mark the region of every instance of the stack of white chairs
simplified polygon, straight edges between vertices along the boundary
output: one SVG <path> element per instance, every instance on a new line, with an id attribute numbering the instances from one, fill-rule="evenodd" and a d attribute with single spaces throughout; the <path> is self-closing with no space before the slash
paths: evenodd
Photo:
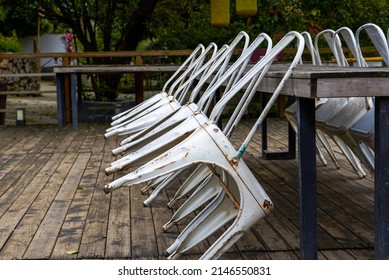
<path id="1" fill-rule="evenodd" d="M 319 50 L 317 46 L 318 39 L 322 34 L 329 44 L 330 47 L 335 56 L 337 61 L 339 60 L 337 53 L 339 52 L 335 50 L 330 42 L 332 41 L 332 35 L 329 30 L 325 30 L 317 35 L 315 39 L 315 45 L 313 44 L 311 36 L 308 32 L 302 32 L 306 45 L 310 53 L 313 66 L 314 65 L 321 65 L 321 61 L 319 53 Z M 316 133 L 316 148 L 318 156 L 323 165 L 326 166 L 327 162 L 320 148 L 320 143 L 322 144 L 329 154 L 333 162 L 338 169 L 340 167 L 335 155 L 334 151 L 321 130 L 317 128 Z M 285 115 L 295 132 L 297 134 L 297 102 L 295 102 L 285 110 Z M 326 98 L 317 98 L 315 101 L 315 108 L 317 109 L 329 100 Z M 303 61 L 300 62 L 303 63 Z"/>
<path id="2" fill-rule="evenodd" d="M 349 98 L 345 107 L 329 120 L 327 122 L 324 129 L 327 134 L 332 136 L 340 147 L 344 147 L 350 150 L 355 157 L 369 170 L 371 174 L 374 174 L 374 102 L 373 98 L 367 97 Z M 389 64 L 389 54 L 388 43 L 384 33 L 376 24 L 369 23 L 360 27 L 357 31 L 355 37 L 358 54 L 356 54 L 356 58 L 357 66 L 362 67 L 368 67 L 368 63 L 364 60 L 360 46 L 360 32 L 365 31 L 373 44 L 381 56 L 384 63 L 387 67 Z"/>
<path id="3" fill-rule="evenodd" d="M 340 98 L 330 99 L 320 108 L 316 112 L 316 125 L 318 129 L 323 132 L 333 140 L 341 150 L 360 179 L 367 175 L 361 165 L 359 157 L 355 155 L 355 150 L 345 143 L 340 136 L 347 132 L 351 124 L 362 115 L 366 112 L 363 109 L 369 110 L 372 106 L 371 98 L 356 98 Z M 350 50 L 356 60 L 358 66 L 364 66 L 364 60 L 359 55 L 357 44 L 355 37 L 351 30 L 345 26 L 333 32 L 331 43 L 332 45 L 332 49 L 337 52 L 337 61 L 339 66 L 344 67 L 348 67 L 349 65 L 343 53 L 342 49 L 341 38 L 345 41 L 347 46 Z"/>
<path id="4" fill-rule="evenodd" d="M 196 99 L 192 93 L 189 104 L 181 104 L 180 108 L 168 115 L 155 125 L 150 125 L 142 130 L 141 134 L 136 139 L 130 138 L 124 150 L 114 151 L 120 153 L 131 152 L 106 169 L 106 173 L 110 174 L 118 170 L 131 169 L 128 174 L 104 186 L 106 194 L 120 187 L 128 187 L 151 181 L 161 184 L 182 171 L 198 166 L 184 184 L 197 188 L 189 199 L 190 203 L 181 205 L 182 212 L 167 223 L 163 229 L 168 230 L 172 225 L 201 204 L 208 203 L 180 234 L 174 243 L 166 250 L 171 259 L 177 258 L 230 222 L 230 224 L 203 255 L 201 259 L 216 259 L 227 250 L 252 226 L 272 209 L 273 205 L 269 197 L 244 162 L 242 157 L 253 136 L 277 98 L 284 84 L 301 58 L 304 47 L 304 39 L 301 34 L 291 31 L 279 43 L 272 48 L 270 38 L 265 34 L 260 34 L 248 48 L 244 50 L 237 61 L 221 72 L 216 71 L 219 66 L 211 70 L 212 75 L 208 76 L 208 72 L 198 81 L 211 80 L 211 85 L 200 96 L 194 110 L 188 111 Z M 229 137 L 251 100 L 258 85 L 277 56 L 285 47 L 293 45 L 297 43 L 296 54 L 285 75 L 248 135 L 238 150 L 230 141 Z M 243 95 L 223 131 L 216 125 L 228 102 L 242 90 Z M 263 41 L 268 43 L 268 51 L 262 59 L 248 70 L 246 66 L 251 54 Z M 227 89 L 207 117 L 211 96 L 227 82 Z M 190 113 L 174 119 L 177 114 L 184 110 Z M 131 129 L 131 121 L 125 125 Z M 138 131 L 129 136 L 137 135 Z"/>
<path id="5" fill-rule="evenodd" d="M 335 142 L 351 165 L 359 178 L 363 178 L 366 174 L 362 166 L 366 167 L 373 175 L 374 171 L 374 100 L 369 97 L 352 97 L 350 98 L 334 98 L 322 100 L 318 100 L 316 106 L 316 113 L 317 143 L 321 143 L 327 150 L 336 167 L 339 167 L 336 157 L 327 140 L 327 136 Z M 316 36 L 314 49 L 309 44 L 308 34 L 305 34 L 306 42 L 312 56 L 312 60 L 314 64 L 321 65 L 321 60 L 318 51 L 318 38 L 323 35 L 330 47 L 338 65 L 344 67 L 350 66 L 342 51 L 342 41 L 344 41 L 355 58 L 355 66 L 360 67 L 369 67 L 363 57 L 359 42 L 359 35 L 364 29 L 383 59 L 384 63 L 388 66 L 389 58 L 388 43 L 383 32 L 377 25 L 369 23 L 362 26 L 358 29 L 355 35 L 349 28 L 345 27 L 340 28 L 336 31 L 327 29 L 322 31 Z M 297 126 L 295 103 L 286 110 L 286 115 L 293 128 Z M 319 157 L 323 164 L 327 163 L 317 144 Z"/>
<path id="6" fill-rule="evenodd" d="M 374 117 L 375 113 L 373 107 L 370 111 L 365 114 L 352 125 L 349 130 L 350 135 L 361 150 L 363 159 L 367 163 L 374 172 L 374 136 L 375 132 Z M 382 59 L 384 66 L 389 67 L 389 51 L 387 37 L 386 39 L 384 33 L 380 27 L 372 23 L 368 23 L 360 27 L 356 32 L 356 38 L 359 46 L 361 32 L 365 31 L 373 44 L 376 48 Z M 359 48 L 360 56 L 363 56 L 360 46 Z"/>
<path id="7" fill-rule="evenodd" d="M 187 80 L 189 81 L 201 75 L 201 78 L 191 93 L 188 103 L 184 103 L 181 95 L 178 99 L 178 94 L 186 87 L 186 83 L 177 89 L 166 104 L 143 114 L 140 118 L 127 122 L 125 128 L 120 127 L 107 133 L 106 137 L 110 136 L 114 133 L 123 133 L 124 130 L 126 134 L 133 133 L 121 142 L 121 146 L 113 150 L 114 155 L 121 153 L 130 152 L 129 154 L 114 162 L 106 170 L 107 175 L 118 171 L 135 167 L 146 163 L 150 158 L 144 157 L 152 151 L 156 153 L 161 152 L 162 147 L 168 148 L 166 142 L 162 143 L 161 138 L 158 143 L 155 139 L 162 135 L 173 145 L 185 136 L 179 134 L 169 135 L 165 132 L 174 127 L 182 127 L 185 131 L 193 129 L 188 123 L 188 117 L 199 111 L 206 112 L 216 91 L 222 83 L 229 79 L 228 89 L 239 77 L 239 73 L 248 62 L 250 57 L 246 55 L 245 59 L 240 59 L 225 73 L 226 66 L 239 43 L 244 40 L 244 49 L 245 51 L 249 43 L 248 35 L 244 32 L 240 32 L 233 42 L 223 50 L 219 50 L 220 55 L 215 55 L 202 67 Z M 197 102 L 195 101 L 200 92 L 203 87 L 207 88 Z M 205 83 L 210 79 L 212 79 L 209 85 Z M 215 83 L 219 85 L 215 87 Z"/>

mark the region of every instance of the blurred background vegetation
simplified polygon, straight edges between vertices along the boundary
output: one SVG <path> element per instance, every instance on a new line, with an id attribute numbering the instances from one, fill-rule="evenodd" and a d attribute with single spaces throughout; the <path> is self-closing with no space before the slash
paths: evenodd
<path id="1" fill-rule="evenodd" d="M 257 0 L 257 12 L 254 16 L 246 17 L 237 16 L 235 12 L 235 0 L 230 0 L 230 24 L 225 27 L 215 27 L 210 24 L 210 0 L 71 0 L 67 1 L 51 0 L 0 0 L 0 41 L 7 41 L 1 44 L 0 52 L 5 52 L 4 45 L 10 45 L 10 51 L 19 51 L 11 37 L 19 36 L 36 35 L 39 27 L 39 34 L 52 33 L 64 33 L 71 29 L 77 40 L 77 51 L 111 51 L 143 49 L 193 49 L 199 43 L 207 44 L 213 41 L 220 45 L 230 41 L 239 31 L 243 30 L 253 37 L 263 31 L 274 36 L 275 41 L 290 30 L 303 31 L 307 30 L 314 34 L 326 28 L 336 29 L 342 26 L 347 26 L 354 30 L 363 24 L 369 22 L 375 23 L 385 30 L 388 26 L 389 20 L 389 0 L 373 0 L 369 1 L 357 0 L 352 1 L 342 0 Z"/>
<path id="2" fill-rule="evenodd" d="M 327 28 L 336 29 L 344 25 L 355 31 L 360 26 L 368 22 L 376 23 L 386 32 L 389 22 L 389 0 L 372 0 L 368 1 L 358 0 L 254 0 L 257 6 L 255 14 L 243 16 L 237 15 L 236 10 L 236 0 L 79 0 L 0 0 L 0 52 L 21 52 L 22 48 L 17 38 L 32 35 L 71 33 L 74 40 L 74 50 L 79 52 L 86 51 L 113 51 L 194 49 L 199 43 L 206 45 L 213 41 L 220 46 L 230 42 L 241 30 L 246 31 L 252 39 L 262 32 L 269 34 L 275 42 L 289 31 L 308 31 L 313 35 Z M 211 4 L 219 4 L 224 1 L 229 7 L 229 23 L 221 27 L 211 25 Z M 131 63 L 131 57 L 97 57 L 86 60 L 88 64 L 124 64 Z M 120 81 L 120 77 L 102 77 L 98 84 L 103 84 L 108 88 L 115 88 Z M 115 100 L 115 96 L 109 99 Z"/>

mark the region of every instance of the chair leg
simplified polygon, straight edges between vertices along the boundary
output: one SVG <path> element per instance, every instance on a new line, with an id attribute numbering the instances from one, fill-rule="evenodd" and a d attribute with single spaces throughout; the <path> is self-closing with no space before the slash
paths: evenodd
<path id="1" fill-rule="evenodd" d="M 153 189 L 164 181 L 167 177 L 171 175 L 172 174 L 168 174 L 164 176 L 161 176 L 152 180 L 148 181 L 145 186 L 141 189 L 141 193 L 143 194 L 147 194 L 148 191 Z"/>
<path id="2" fill-rule="evenodd" d="M 340 167 L 339 163 L 332 148 L 325 135 L 321 130 L 317 129 L 316 132 L 316 134 L 318 138 L 323 145 L 325 149 L 329 155 L 332 161 L 338 170 Z"/>
<path id="3" fill-rule="evenodd" d="M 177 259 L 184 253 L 199 243 L 207 238 L 223 226 L 229 221 L 238 215 L 238 209 L 236 209 L 230 199 L 226 195 L 224 191 L 220 191 L 217 197 L 197 216 L 191 222 L 184 231 L 180 234 L 175 243 L 174 243 L 166 250 L 169 255 L 168 259 Z"/>
<path id="4" fill-rule="evenodd" d="M 218 184 L 218 182 L 214 176 L 210 176 L 212 177 L 208 180 L 204 181 L 196 190 L 180 207 L 173 215 L 169 221 L 163 227 L 163 231 L 168 231 L 172 226 L 176 224 L 185 217 L 197 209 L 206 202 L 215 197 L 221 188 Z"/>
<path id="5" fill-rule="evenodd" d="M 211 176 L 211 173 L 206 164 L 201 164 L 190 175 L 184 182 L 177 191 L 172 199 L 168 204 L 168 207 L 172 208 L 174 204 L 192 190 L 196 187 L 202 182 Z"/>
<path id="6" fill-rule="evenodd" d="M 359 178 L 363 178 L 367 175 L 366 174 L 361 165 L 359 160 L 346 144 L 338 138 L 334 138 L 335 141 L 338 146 L 342 151 L 352 167 L 357 174 Z"/>
<path id="7" fill-rule="evenodd" d="M 323 166 L 327 166 L 327 162 L 320 148 L 318 141 L 318 138 L 316 141 L 316 151 L 319 158 L 322 163 Z"/>

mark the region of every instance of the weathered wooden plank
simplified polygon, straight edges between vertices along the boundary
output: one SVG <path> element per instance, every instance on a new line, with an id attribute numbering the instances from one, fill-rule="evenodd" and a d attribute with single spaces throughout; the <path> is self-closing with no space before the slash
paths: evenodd
<path id="1" fill-rule="evenodd" d="M 109 215 L 107 236 L 106 249 L 106 253 L 105 257 L 111 259 L 131 258 L 131 227 L 130 204 L 130 192 L 129 188 L 125 187 L 117 190 L 112 193 L 111 206 L 109 211 Z"/>
<path id="2" fill-rule="evenodd" d="M 274 189 L 268 187 L 266 190 L 272 199 L 275 206 L 297 227 L 299 226 L 298 215 L 298 208 L 297 204 L 298 200 L 297 195 L 297 182 L 296 175 L 292 176 L 273 162 L 275 161 L 268 161 L 263 165 L 260 163 L 255 163 L 248 160 L 250 166 L 254 166 L 253 171 L 257 175 L 269 183 L 269 186 L 274 186 Z M 337 242 L 322 228 L 318 226 L 318 235 L 319 243 L 323 246 L 333 246 Z M 256 148 L 247 147 L 247 152 L 256 158 L 259 157 L 259 151 L 256 151 Z M 290 204 L 294 205 L 292 208 Z M 286 197 L 286 200 L 282 199 Z"/>
<path id="3" fill-rule="evenodd" d="M 141 186 L 138 187 L 130 187 L 131 201 L 131 221 L 132 259 L 158 259 L 159 255 L 156 237 L 155 230 L 150 207 L 143 207 L 143 200 L 148 197 L 140 193 Z"/>
<path id="4" fill-rule="evenodd" d="M 85 138 L 85 134 L 79 132 L 72 140 L 72 141 L 68 147 L 66 151 L 70 153 L 75 153 L 79 152 L 79 149 Z"/>
<path id="5" fill-rule="evenodd" d="M 61 151 L 60 152 L 57 148 L 71 130 L 70 130 L 66 128 L 61 130 L 60 130 L 54 134 L 54 137 L 50 138 L 50 140 L 46 146 L 42 149 L 41 153 L 48 153 L 63 152 L 63 150 Z"/>
<path id="6" fill-rule="evenodd" d="M 375 259 L 374 255 L 374 251 L 373 248 L 364 248 L 360 249 L 346 249 L 346 251 L 356 259 L 361 260 L 370 260 Z"/>
<path id="7" fill-rule="evenodd" d="M 24 137 L 23 141 L 21 141 L 11 149 L 7 151 L 13 153 L 22 153 L 22 154 L 26 153 L 30 153 L 33 148 L 43 139 L 45 135 L 41 133 L 43 132 L 42 131 L 41 127 L 37 126 L 33 128 L 29 128 L 34 132 L 28 136 Z"/>
<path id="8" fill-rule="evenodd" d="M 40 133 L 39 134 L 41 139 L 30 149 L 29 153 L 42 153 L 43 150 L 52 140 L 59 132 L 56 127 L 52 126 L 47 126 L 43 127 L 43 126 L 38 129 L 40 129 Z"/>
<path id="9" fill-rule="evenodd" d="M 12 202 L 12 199 L 18 195 L 25 187 L 28 182 L 32 179 L 39 169 L 37 170 L 34 168 L 39 168 L 44 161 L 47 157 L 43 157 L 39 155 L 27 155 L 16 167 L 12 169 L 12 172 L 8 173 L 0 182 L 1 187 L 0 192 L 0 216 L 3 215 L 6 210 Z"/>
<path id="10" fill-rule="evenodd" d="M 293 251 L 270 251 L 272 252 L 267 252 L 268 256 L 269 254 L 270 259 L 275 260 L 298 260 L 299 258 L 297 254 L 298 254 L 297 252 Z"/>
<path id="11" fill-rule="evenodd" d="M 105 74 L 110 73 L 126 73 L 149 72 L 175 72 L 180 67 L 176 65 L 132 65 L 128 66 L 116 65 L 96 65 L 94 66 L 67 66 L 55 67 L 55 73 L 66 73 L 64 74 L 79 73 L 87 74 L 96 73 L 101 73 Z"/>
<path id="12" fill-rule="evenodd" d="M 15 200 L 0 219 L 0 251 L 3 246 L 18 224 L 33 202 L 56 169 L 64 156 L 63 154 L 54 154 L 48 159 L 46 163 L 42 168 L 40 172 L 34 177 L 28 185 L 22 192 Z"/>
<path id="13" fill-rule="evenodd" d="M 100 168 L 103 157 L 103 153 L 95 153 L 97 154 L 92 154 L 89 160 L 76 191 L 63 224 L 51 256 L 52 259 L 73 259 L 77 258 L 77 253 L 79 249 L 88 213 L 94 191 L 95 191 L 98 174 L 97 170 Z M 69 254 L 68 251 L 73 251 L 73 254 Z"/>
<path id="14" fill-rule="evenodd" d="M 2 149 L 1 153 L 5 154 L 9 154 L 24 153 L 19 151 L 31 140 L 32 139 L 33 139 L 37 132 L 30 128 L 29 128 L 22 132 L 16 131 L 16 133 L 9 138 L 8 139 L 0 149 Z"/>
<path id="15" fill-rule="evenodd" d="M 270 250 L 283 250 L 292 249 L 288 243 L 287 243 L 283 237 L 272 225 L 267 219 L 262 219 L 262 220 L 252 227 L 251 231 L 252 231 L 257 239 L 261 241 L 262 244 L 264 244 L 265 249 Z M 264 250 L 260 248 L 255 248 L 258 246 L 253 246 L 255 251 Z M 252 243 L 255 240 L 251 240 Z"/>
<path id="16" fill-rule="evenodd" d="M 105 258 L 106 246 L 107 230 L 111 200 L 111 195 L 106 195 L 103 191 L 103 186 L 112 180 L 113 176 L 105 176 L 103 169 L 109 164 L 111 155 L 107 152 L 105 152 L 103 158 L 100 168 L 96 171 L 98 175 L 96 186 L 94 190 L 85 224 L 84 230 L 80 245 L 78 257 L 81 258 Z"/>
<path id="17" fill-rule="evenodd" d="M 3 247 L 0 251 L 0 259 L 22 259 L 24 254 L 35 234 L 46 214 L 59 189 L 66 177 L 77 155 L 73 154 L 67 154 L 60 163 L 58 167 L 27 211 Z"/>
<path id="18" fill-rule="evenodd" d="M 318 206 L 326 211 L 332 211 L 329 215 L 337 220 L 339 224 L 347 224 L 348 221 L 353 220 L 353 223 L 347 227 L 347 231 L 359 232 L 358 236 L 364 236 L 364 242 L 370 243 L 372 239 L 372 213 L 371 215 L 372 209 L 368 212 L 362 208 L 372 208 L 372 203 L 363 203 L 363 207 L 360 203 L 363 199 L 357 191 L 353 196 L 353 193 L 347 192 L 340 182 L 343 181 L 341 177 L 337 181 L 332 177 L 328 177 L 326 185 L 322 185 L 323 180 L 319 180 L 319 186 L 323 186 L 318 188 L 318 197 L 319 201 Z M 366 224 L 359 221 L 369 222 Z M 353 204 L 349 199 L 353 199 Z M 355 205 L 360 205 L 360 207 L 355 207 Z M 350 183 L 349 179 L 347 182 Z M 331 188 L 328 187 L 330 184 Z M 287 168 L 286 170 L 291 170 Z"/>
<path id="19" fill-rule="evenodd" d="M 79 154 L 72 167 L 68 175 L 65 179 L 61 187 L 51 205 L 46 215 L 36 233 L 25 254 L 25 259 L 34 259 L 39 258 L 48 259 L 50 256 L 67 213 L 82 176 L 84 170 L 90 157 L 90 154 L 85 153 Z"/>
<path id="20" fill-rule="evenodd" d="M 173 214 L 173 211 L 167 207 L 168 199 L 167 193 L 163 192 L 158 198 L 153 201 L 151 205 L 152 218 L 153 218 L 156 235 L 157 246 L 158 248 L 159 256 L 164 256 L 164 253 L 168 247 L 174 243 L 178 234 L 173 231 L 165 232 L 162 230 L 163 225 L 167 223 Z M 177 185 L 178 181 L 173 182 Z M 147 197 L 145 195 L 145 200 Z"/>
<path id="21" fill-rule="evenodd" d="M 354 259 L 354 257 L 346 251 L 342 250 L 321 250 L 320 252 L 324 255 L 326 259 L 333 260 L 349 260 Z"/>
<path id="22" fill-rule="evenodd" d="M 94 129 L 92 133 L 88 133 L 85 138 L 79 149 L 79 152 L 92 152 L 93 145 L 97 136 L 97 131 L 95 130 Z"/>
<path id="23" fill-rule="evenodd" d="M 263 252 L 260 251 L 256 252 L 242 252 L 242 256 L 244 260 L 270 260 L 270 256 L 266 253 L 268 252 L 261 251 Z"/>
<path id="24" fill-rule="evenodd" d="M 367 227 L 359 221 L 358 214 L 353 212 L 357 208 L 350 209 L 350 212 L 348 214 L 342 206 L 346 204 L 348 200 L 341 202 L 337 205 L 332 204 L 334 201 L 338 201 L 342 197 L 338 194 L 334 194 L 328 191 L 328 189 L 322 186 L 320 181 L 318 189 L 318 205 L 321 210 L 326 210 L 320 214 L 322 214 L 321 219 L 324 219 L 328 222 L 318 223 L 322 226 L 325 226 L 327 231 L 335 230 L 330 235 L 337 236 L 343 236 L 343 238 L 339 239 L 342 244 L 345 241 L 350 241 L 354 240 L 358 245 L 361 240 L 354 235 L 350 235 L 350 231 L 357 231 L 364 234 L 366 240 L 371 240 L 372 236 L 372 231 Z M 350 226 L 345 229 L 342 224 L 346 224 L 348 220 L 352 220 L 355 222 Z M 328 214 L 333 218 L 327 219 L 325 212 L 332 212 Z M 333 224 L 331 228 L 328 227 L 329 224 Z M 333 177 L 331 182 L 334 182 Z M 326 199 L 328 196 L 329 200 Z M 287 168 L 286 170 L 291 170 Z M 332 221 L 336 222 L 334 223 L 330 221 Z M 285 174 L 287 171 L 283 173 Z"/>
<path id="25" fill-rule="evenodd" d="M 16 172 L 18 172 L 18 167 L 22 161 L 27 155 L 17 154 L 15 155 L 3 155 L 4 162 L 1 167 L 0 170 L 0 185 L 4 186 L 7 184 L 5 180 L 7 179 L 2 180 L 5 176 L 10 177 L 13 169 L 16 168 Z"/>
<path id="26" fill-rule="evenodd" d="M 77 135 L 78 134 L 77 131 L 68 131 L 70 132 L 66 133 L 65 137 L 63 138 L 55 149 L 56 152 L 67 152 L 67 150 L 74 139 Z"/>
<path id="27" fill-rule="evenodd" d="M 91 149 L 92 149 L 92 153 L 101 152 L 105 151 L 104 150 L 105 144 L 104 134 L 104 130 L 101 129 L 96 132 L 96 137 Z"/>
<path id="28" fill-rule="evenodd" d="M 0 155 L 0 168 L 4 166 L 13 156 L 14 155 Z M 5 172 L 4 173 L 5 175 Z"/>

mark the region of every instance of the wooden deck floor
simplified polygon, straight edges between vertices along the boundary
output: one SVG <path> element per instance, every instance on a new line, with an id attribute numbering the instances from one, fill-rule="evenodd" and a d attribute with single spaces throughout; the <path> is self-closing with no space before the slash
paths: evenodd
<path id="1" fill-rule="evenodd" d="M 165 234 L 161 228 L 168 220 L 173 212 L 166 205 L 177 187 L 173 185 L 149 207 L 144 207 L 141 202 L 148 197 L 140 192 L 140 187 L 122 188 L 106 196 L 101 187 L 112 180 L 114 176 L 106 176 L 103 171 L 114 159 L 110 151 L 119 144 L 117 136 L 106 141 L 103 136 L 106 125 L 94 125 L 82 124 L 76 132 L 69 127 L 59 130 L 54 126 L 28 126 L 24 127 L 6 126 L 0 128 L 0 259 L 165 259 L 164 251 L 173 241 L 185 223 Z M 326 167 L 318 166 L 318 239 L 320 259 L 369 259 L 373 257 L 373 187 L 372 178 L 358 179 L 340 154 L 342 168 L 337 171 L 330 162 Z M 299 253 L 297 173 L 297 160 L 281 161 L 266 161 L 261 158 L 259 134 L 247 151 L 244 159 L 276 205 L 274 211 L 255 226 L 232 248 L 221 259 L 298 259 Z M 270 129 L 272 133 L 269 143 L 272 149 L 285 148 L 285 122 L 273 121 Z M 197 259 L 217 237 L 213 236 L 189 252 L 183 259 Z M 245 124 L 236 131 L 233 141 L 240 141 L 249 126 Z"/>

